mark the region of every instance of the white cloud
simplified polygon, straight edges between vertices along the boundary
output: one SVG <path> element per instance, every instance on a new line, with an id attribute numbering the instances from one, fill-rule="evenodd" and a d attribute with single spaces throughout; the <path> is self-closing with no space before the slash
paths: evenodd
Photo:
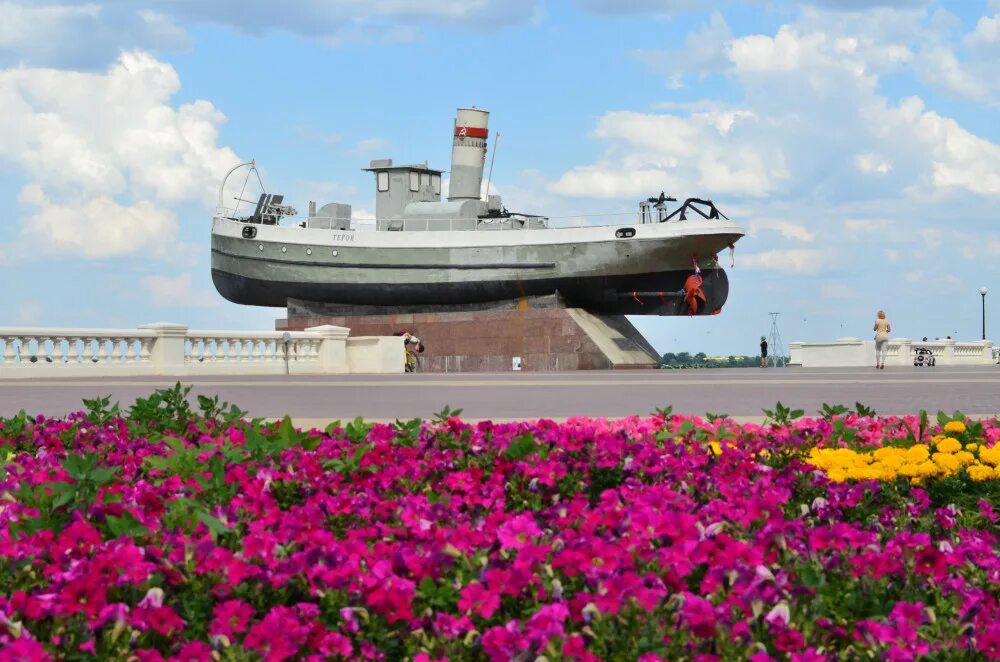
<path id="1" fill-rule="evenodd" d="M 892 169 L 892 164 L 878 155 L 869 153 L 856 155 L 855 161 L 859 170 L 864 173 L 869 174 L 873 173 L 878 174 L 888 174 Z"/>
<path id="2" fill-rule="evenodd" d="M 935 46 L 921 52 L 917 62 L 917 72 L 921 80 L 926 83 L 940 88 L 959 97 L 975 100 L 980 100 L 988 98 L 989 90 L 984 82 L 965 69 L 951 50 L 944 46 Z"/>
<path id="3" fill-rule="evenodd" d="M 893 222 L 887 219 L 846 219 L 843 223 L 845 231 L 851 236 L 855 237 L 863 235 L 878 234 L 885 232 L 894 226 Z"/>
<path id="4" fill-rule="evenodd" d="M 755 236 L 762 231 L 774 231 L 779 233 L 785 238 L 805 242 L 811 242 L 815 240 L 815 234 L 804 226 L 789 221 L 779 220 L 768 220 L 754 220 L 749 223 L 748 227 L 748 231 L 751 236 Z"/>
<path id="5" fill-rule="evenodd" d="M 602 14 L 638 14 L 642 13 L 665 14 L 672 14 L 677 12 L 702 10 L 712 5 L 706 0 L 576 0 L 577 4 L 587 10 Z"/>
<path id="6" fill-rule="evenodd" d="M 743 255 L 739 265 L 751 268 L 793 273 L 815 273 L 820 271 L 825 264 L 826 258 L 824 251 L 813 249 L 789 249 L 785 250 L 775 250 Z"/>
<path id="7" fill-rule="evenodd" d="M 358 154 L 369 154 L 383 152 L 388 149 L 388 142 L 379 138 L 366 138 L 358 141 L 354 146 L 351 151 Z"/>
<path id="8" fill-rule="evenodd" d="M 965 43 L 972 47 L 1000 47 L 1000 13 L 993 16 L 984 16 L 979 19 L 975 29 L 965 37 Z"/>
<path id="9" fill-rule="evenodd" d="M 847 300 L 856 298 L 857 292 L 852 288 L 842 283 L 835 283 L 826 283 L 821 286 L 820 291 L 821 296 L 826 299 L 845 299 Z"/>
<path id="10" fill-rule="evenodd" d="M 789 176 L 782 152 L 753 137 L 760 134 L 757 118 L 750 112 L 705 111 L 685 117 L 668 114 L 650 114 L 616 111 L 605 114 L 599 121 L 594 136 L 610 144 L 608 158 L 591 166 L 579 166 L 566 173 L 549 187 L 552 192 L 569 196 L 614 198 L 619 197 L 644 197 L 662 190 L 681 196 L 694 191 L 751 196 L 766 196 Z"/>
<path id="11" fill-rule="evenodd" d="M 686 36 L 683 48 L 678 50 L 642 49 L 635 51 L 634 55 L 648 64 L 655 70 L 662 71 L 668 75 L 670 87 L 677 88 L 683 86 L 683 78 L 693 76 L 704 77 L 712 73 L 726 69 L 729 63 L 727 49 L 733 37 L 731 30 L 720 12 L 716 11 L 711 14 L 708 24 L 703 29 L 690 33 Z"/>
<path id="12" fill-rule="evenodd" d="M 103 74 L 25 68 L 0 70 L 0 107 L 4 107 L 4 120 L 0 125 L 0 160 L 26 180 L 19 199 L 26 215 L 22 216 L 18 255 L 65 253 L 88 258 L 100 258 L 159 249 L 177 237 L 177 224 L 171 207 L 185 203 L 199 203 L 210 209 L 215 204 L 219 179 L 239 159 L 230 149 L 217 145 L 218 127 L 226 118 L 206 100 L 173 106 L 170 101 L 181 85 L 174 69 L 143 52 L 128 52 Z"/>
<path id="13" fill-rule="evenodd" d="M 116 57 L 120 50 L 139 47 L 150 48 L 185 48 L 190 42 L 187 34 L 163 14 L 129 5 L 115 6 L 99 1 L 76 4 L 70 3 L 24 2 L 0 0 L 0 64 L 25 64 L 35 66 L 68 66 L 78 69 L 100 68 Z"/>
<path id="14" fill-rule="evenodd" d="M 172 213 L 158 208 L 144 200 L 130 206 L 124 206 L 105 196 L 94 197 L 83 203 L 58 204 L 49 200 L 38 185 L 30 185 L 21 190 L 19 202 L 33 211 L 23 219 L 18 245 L 21 251 L 20 259 L 31 259 L 36 255 L 65 254 L 91 259 L 121 256 L 143 251 L 158 255 L 177 237 L 177 222 Z"/>
<path id="15" fill-rule="evenodd" d="M 19 304 L 15 317 L 15 319 L 19 324 L 30 325 L 34 325 L 39 323 L 43 316 L 44 310 L 42 306 L 39 302 L 30 301 L 26 301 Z"/>
<path id="16" fill-rule="evenodd" d="M 925 7 L 930 4 L 930 0 L 811 0 L 811 4 L 824 7 L 836 11 L 849 11 L 853 12 L 869 10 L 876 7 L 899 8 L 920 8 Z"/>
<path id="17" fill-rule="evenodd" d="M 186 28 L 207 24 L 220 25 L 255 35 L 279 32 L 289 33 L 333 45 L 355 42 L 399 42 L 415 40 L 421 25 L 448 25 L 487 32 L 503 27 L 539 20 L 544 8 L 540 0 L 479 0 L 471 3 L 452 0 L 425 0 L 417 4 L 408 0 L 355 1 L 286 0 L 278 7 L 270 0 L 147 0 L 140 5 L 131 0 L 96 0 L 80 5 L 66 0 L 0 0 L 0 63 L 21 63 L 90 69 L 104 67 L 122 49 L 173 49 L 185 47 L 191 41 Z"/>
<path id="18" fill-rule="evenodd" d="M 601 159 L 569 169 L 548 187 L 551 192 L 569 196 L 635 199 L 662 189 L 679 196 L 694 190 L 702 195 L 791 200 L 829 201 L 849 197 L 860 200 L 940 197 L 964 192 L 1000 197 L 1000 146 L 965 129 L 954 120 L 927 109 L 917 96 L 892 103 L 878 91 L 881 76 L 916 64 L 905 38 L 920 30 L 926 11 L 887 9 L 834 14 L 808 9 L 796 24 L 781 25 L 773 35 L 755 34 L 736 37 L 721 47 L 729 63 L 717 69 L 732 76 L 743 92 L 743 100 L 734 108 L 703 100 L 666 113 L 611 111 L 599 119 L 592 135 L 606 147 Z M 951 70 L 953 86 L 968 85 L 967 94 L 977 94 L 971 83 Z M 704 73 L 697 61 L 693 71 Z M 683 51 L 675 54 L 683 64 Z"/>
<path id="19" fill-rule="evenodd" d="M 162 307 L 213 307 L 219 305 L 221 301 L 220 297 L 214 293 L 193 290 L 191 275 L 185 273 L 172 278 L 165 276 L 149 276 L 142 279 L 143 286 L 151 296 L 155 304 Z"/>

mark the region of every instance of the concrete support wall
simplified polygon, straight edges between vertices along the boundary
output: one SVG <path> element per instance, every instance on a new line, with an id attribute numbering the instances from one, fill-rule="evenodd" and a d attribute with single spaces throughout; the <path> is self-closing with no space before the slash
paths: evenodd
<path id="1" fill-rule="evenodd" d="M 360 308 L 357 312 L 323 304 L 289 300 L 288 319 L 278 321 L 279 331 L 309 328 L 317 324 L 329 324 L 350 328 L 361 336 L 385 336 L 408 331 L 423 341 L 426 351 L 418 356 L 418 372 L 509 372 L 513 370 L 536 371 L 568 371 L 594 369 L 655 368 L 660 360 L 658 354 L 624 316 L 596 315 L 580 309 L 566 307 L 558 297 L 550 295 L 509 302 L 495 303 L 481 309 L 471 306 L 442 307 L 432 312 L 371 312 Z M 373 362 L 396 360 L 393 356 L 381 359 L 372 354 Z"/>

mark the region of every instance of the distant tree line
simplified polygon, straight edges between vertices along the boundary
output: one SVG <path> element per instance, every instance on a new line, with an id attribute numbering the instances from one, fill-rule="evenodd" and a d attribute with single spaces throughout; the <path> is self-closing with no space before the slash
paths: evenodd
<path id="1" fill-rule="evenodd" d="M 688 351 L 676 353 L 668 352 L 661 357 L 660 368 L 735 368 L 756 367 L 760 366 L 760 356 L 738 356 L 734 355 L 711 357 L 702 352 L 691 355 Z M 785 357 L 786 365 L 789 359 Z"/>

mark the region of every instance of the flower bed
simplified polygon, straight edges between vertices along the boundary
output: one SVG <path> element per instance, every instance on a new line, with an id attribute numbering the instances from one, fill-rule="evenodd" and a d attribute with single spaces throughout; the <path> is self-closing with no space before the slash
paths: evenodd
<path id="1" fill-rule="evenodd" d="M 190 411 L 180 387 L 137 402 L 126 416 L 101 399 L 64 420 L 20 416 L 0 422 L 0 524 L 0 654 L 4 659 L 103 658 L 146 660 L 353 659 L 754 659 L 1000 659 L 1000 557 L 993 504 L 1000 496 L 1000 481 L 976 476 L 975 466 L 995 470 L 1000 424 L 944 416 L 933 426 L 924 416 L 882 418 L 843 411 L 797 421 L 784 409 L 766 426 L 661 413 L 645 418 L 466 424 L 446 410 L 433 421 L 369 425 L 359 421 L 301 433 L 286 420 L 269 426 L 203 397 L 200 415 Z"/>

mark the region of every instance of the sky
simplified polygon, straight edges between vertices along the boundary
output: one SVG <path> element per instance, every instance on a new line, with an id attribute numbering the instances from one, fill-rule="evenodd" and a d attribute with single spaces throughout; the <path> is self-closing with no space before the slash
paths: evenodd
<path id="1" fill-rule="evenodd" d="M 870 336 L 875 312 L 884 308 L 897 337 L 979 339 L 982 319 L 980 287 L 986 286 L 987 337 L 1000 334 L 1000 1 L 848 0 L 709 2 L 705 0 L 284 0 L 96 0 L 84 3 L 0 0 L 0 193 L 8 208 L 0 223 L 0 326 L 129 328 L 162 320 L 197 329 L 271 330 L 284 310 L 231 305 L 215 292 L 210 279 L 210 224 L 220 179 L 231 165 L 256 158 L 267 188 L 304 210 L 308 201 L 350 203 L 358 216 L 374 210 L 374 182 L 362 169 L 375 157 L 448 168 L 454 108 L 473 105 L 489 110 L 491 134 L 500 136 L 491 183 L 511 210 L 606 223 L 652 194 L 708 198 L 748 231 L 736 248 L 729 300 L 720 317 L 631 317 L 658 350 L 752 355 L 776 311 L 784 343 Z"/>

